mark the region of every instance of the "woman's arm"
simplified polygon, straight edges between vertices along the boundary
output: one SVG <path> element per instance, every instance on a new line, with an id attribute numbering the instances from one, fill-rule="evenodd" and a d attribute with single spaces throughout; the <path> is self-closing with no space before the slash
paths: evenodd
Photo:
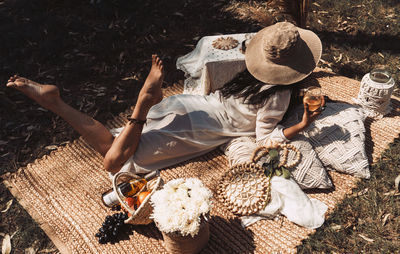
<path id="1" fill-rule="evenodd" d="M 302 119 L 302 121 L 290 127 L 284 129 L 283 132 L 284 136 L 289 140 L 296 136 L 299 132 L 303 131 L 306 128 L 321 114 L 322 110 L 312 111 L 314 112 L 309 111 L 308 104 L 304 103 L 304 111 Z M 323 97 L 321 106 L 322 108 L 325 104 L 325 100 Z"/>
<path id="2" fill-rule="evenodd" d="M 264 142 L 268 140 L 280 143 L 288 142 L 289 140 L 293 138 L 300 132 L 307 128 L 321 113 L 321 111 L 312 112 L 308 110 L 308 105 L 304 104 L 304 111 L 302 119 L 300 122 L 289 127 L 285 127 L 279 124 L 288 108 L 290 101 L 290 91 L 282 91 L 275 94 L 271 99 L 263 108 L 258 111 L 257 115 L 256 130 L 256 134 L 257 142 Z M 325 106 L 325 100 L 323 97 L 321 106 Z"/>

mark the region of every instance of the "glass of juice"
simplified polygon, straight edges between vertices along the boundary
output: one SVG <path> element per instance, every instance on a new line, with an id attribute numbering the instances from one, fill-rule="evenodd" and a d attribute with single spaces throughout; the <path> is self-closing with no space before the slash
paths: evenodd
<path id="1" fill-rule="evenodd" d="M 320 87 L 315 86 L 311 86 L 306 89 L 304 93 L 303 102 L 308 104 L 309 111 L 313 112 L 314 111 L 318 110 L 321 106 L 322 102 L 322 96 L 323 98 L 322 92 Z"/>

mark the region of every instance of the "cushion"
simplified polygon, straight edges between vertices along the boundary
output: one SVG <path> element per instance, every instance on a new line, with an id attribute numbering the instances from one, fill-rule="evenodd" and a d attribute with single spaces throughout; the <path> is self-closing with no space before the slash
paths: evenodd
<path id="1" fill-rule="evenodd" d="M 368 158 L 365 151 L 365 131 L 364 122 L 366 115 L 361 107 L 345 103 L 327 103 L 326 108 L 317 120 L 308 127 L 304 134 L 309 140 L 324 165 L 337 171 L 349 174 L 362 178 L 369 178 L 370 174 Z"/>
<path id="2" fill-rule="evenodd" d="M 321 188 L 325 189 L 327 188 L 331 188 L 333 185 L 330 178 L 325 169 L 323 164 L 319 158 L 319 157 L 305 136 L 301 134 L 299 134 L 290 141 L 290 144 L 294 145 L 301 153 L 301 159 L 298 165 L 290 169 L 292 175 L 294 179 L 299 185 L 302 189 Z M 295 152 L 289 152 L 288 161 L 294 160 Z"/>
<path id="3" fill-rule="evenodd" d="M 326 170 L 318 155 L 311 144 L 306 136 L 301 132 L 295 136 L 291 141 L 290 139 L 290 144 L 294 145 L 301 153 L 301 158 L 300 163 L 296 166 L 290 169 L 292 175 L 294 179 L 299 185 L 302 189 L 321 188 L 325 189 L 333 187 L 331 180 L 328 175 Z M 292 126 L 300 122 L 303 114 L 303 108 L 301 104 L 301 107 L 297 107 L 292 111 L 288 113 L 289 118 L 288 116 L 283 122 L 279 123 L 286 127 Z M 289 162 L 294 159 L 295 153 L 290 152 L 288 158 Z"/>
<path id="4" fill-rule="evenodd" d="M 290 143 L 299 149 L 302 155 L 300 163 L 296 166 L 290 169 L 293 178 L 299 185 L 302 189 L 319 188 L 332 188 L 332 183 L 316 153 L 311 146 L 304 135 L 299 135 Z M 240 137 L 234 139 L 222 148 L 227 156 L 231 166 L 237 164 L 251 161 L 251 159 L 253 152 L 258 146 L 253 137 Z M 288 159 L 289 164 L 294 159 L 295 153 L 293 152 L 289 152 Z M 262 165 L 263 160 L 259 161 Z"/>

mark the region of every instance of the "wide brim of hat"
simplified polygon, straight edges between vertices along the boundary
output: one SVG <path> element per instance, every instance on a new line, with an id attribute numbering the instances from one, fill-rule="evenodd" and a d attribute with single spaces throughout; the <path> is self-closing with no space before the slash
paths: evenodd
<path id="1" fill-rule="evenodd" d="M 283 85 L 287 85 L 295 83 L 307 77 L 315 68 L 320 59 L 322 52 L 322 47 L 321 40 L 313 31 L 297 28 L 300 36 L 300 40 L 291 54 L 284 59 L 277 62 L 272 62 L 264 56 L 263 45 L 263 34 L 267 33 L 274 27 L 270 26 L 259 31 L 251 40 L 246 49 L 245 56 L 245 60 L 248 71 L 257 79 L 268 84 Z"/>

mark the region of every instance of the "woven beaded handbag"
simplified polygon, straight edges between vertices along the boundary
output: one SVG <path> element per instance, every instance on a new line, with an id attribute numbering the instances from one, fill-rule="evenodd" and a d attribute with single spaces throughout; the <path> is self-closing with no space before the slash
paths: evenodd
<path id="1" fill-rule="evenodd" d="M 290 178 L 290 173 L 288 169 L 295 166 L 300 160 L 301 155 L 297 148 L 290 144 L 273 144 L 275 145 L 258 147 L 253 153 L 251 162 L 238 164 L 233 166 L 223 175 L 217 188 L 217 195 L 219 199 L 229 210 L 238 215 L 250 215 L 256 213 L 264 208 L 270 202 L 271 178 L 274 176 L 282 176 L 286 178 Z M 287 158 L 290 149 L 296 153 L 296 158 L 292 163 L 287 163 Z M 267 161 L 261 165 L 257 164 L 265 155 L 268 155 Z M 282 157 L 279 152 L 281 149 Z"/>
<path id="2" fill-rule="evenodd" d="M 124 221 L 128 224 L 140 225 L 144 225 L 149 224 L 154 221 L 150 217 L 153 211 L 153 207 L 150 203 L 150 198 L 156 190 L 160 189 L 163 184 L 163 182 L 160 176 L 155 177 L 146 183 L 139 192 L 134 195 L 137 195 L 144 191 L 150 191 L 150 194 L 146 196 L 146 197 L 140 205 L 136 210 L 132 209 L 125 201 L 125 196 L 121 192 L 119 188 L 117 188 L 119 180 L 125 177 L 125 181 L 133 179 L 142 179 L 139 176 L 130 172 L 118 172 L 114 177 L 112 181 L 114 191 L 117 193 L 117 197 L 120 202 L 121 206 L 130 214 L 129 218 Z"/>

